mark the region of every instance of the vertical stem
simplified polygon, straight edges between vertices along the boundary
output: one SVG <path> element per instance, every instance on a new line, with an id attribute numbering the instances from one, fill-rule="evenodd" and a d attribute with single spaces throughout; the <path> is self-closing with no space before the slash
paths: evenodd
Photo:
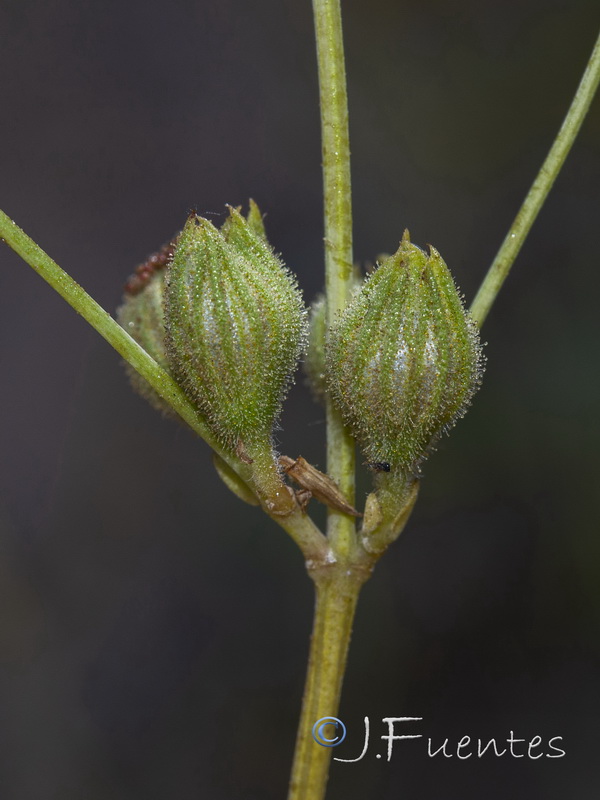
<path id="1" fill-rule="evenodd" d="M 326 289 L 328 325 L 348 300 L 352 286 L 352 234 L 350 160 L 347 99 L 340 0 L 313 0 L 319 76 L 324 193 Z M 354 443 L 343 423 L 340 413 L 327 401 L 327 472 L 337 483 L 350 504 L 354 506 Z M 328 534 L 334 549 L 343 557 L 349 553 L 354 538 L 354 522 L 350 517 L 332 509 L 328 511 Z"/>
<path id="2" fill-rule="evenodd" d="M 325 795 L 329 767 L 333 748 L 320 745 L 313 738 L 312 731 L 314 724 L 323 717 L 337 717 L 341 690 L 350 638 L 356 605 L 363 579 L 353 571 L 348 576 L 348 570 L 334 567 L 331 574 L 316 580 L 316 605 L 307 676 L 290 785 L 288 800 L 322 800 Z"/>
<path id="3" fill-rule="evenodd" d="M 349 558 L 355 548 L 354 518 L 329 508 L 328 513 L 328 537 L 336 561 L 320 568 L 314 576 L 316 587 L 315 616 L 303 702 L 290 785 L 289 800 L 322 800 L 325 792 L 332 749 L 319 744 L 313 739 L 312 730 L 316 720 L 337 714 L 349 643 L 357 600 L 364 577 L 347 568 Z M 352 235 L 350 161 L 347 101 L 340 0 L 313 0 L 319 76 L 324 194 L 325 242 L 325 276 L 328 325 L 345 305 L 352 289 Z M 341 415 L 328 398 L 327 403 L 327 471 L 338 484 L 350 505 L 354 505 L 355 456 L 353 440 L 344 426 Z"/>
<path id="4" fill-rule="evenodd" d="M 600 81 L 600 36 L 599 36 L 570 107 L 555 140 L 543 164 L 503 242 L 471 306 L 471 312 L 476 322 L 481 325 L 485 319 L 520 250 L 523 243 L 545 200 L 567 156 L 583 122 Z"/>

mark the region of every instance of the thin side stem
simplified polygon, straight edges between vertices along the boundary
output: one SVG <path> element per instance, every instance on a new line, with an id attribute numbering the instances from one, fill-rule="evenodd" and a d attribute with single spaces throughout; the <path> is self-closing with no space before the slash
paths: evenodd
<path id="1" fill-rule="evenodd" d="M 313 632 L 311 640 L 307 677 L 289 791 L 288 800 L 320 800 L 324 798 L 333 748 L 320 745 L 315 740 L 312 733 L 314 724 L 324 717 L 337 717 L 341 691 L 351 633 L 358 596 L 363 580 L 353 571 L 349 576 L 346 571 L 332 567 L 332 574 L 316 582 L 316 602 Z"/>
<path id="2" fill-rule="evenodd" d="M 4 212 L 0 210 L 0 237 L 28 264 L 130 364 L 173 408 L 188 425 L 229 463 L 231 459 L 225 457 L 199 414 L 176 383 L 101 306 L 20 228 Z"/>
<path id="3" fill-rule="evenodd" d="M 599 35 L 586 68 L 571 105 L 558 134 L 522 206 L 512 224 L 471 306 L 471 312 L 476 322 L 481 326 L 513 264 L 528 233 L 540 210 L 569 152 L 583 122 L 600 81 L 600 35 Z"/>
<path id="4" fill-rule="evenodd" d="M 286 531 L 301 550 L 308 566 L 328 563 L 331 557 L 331 551 L 327 539 L 310 517 L 298 508 L 293 512 L 286 516 L 269 515 L 282 529 Z"/>
<path id="5" fill-rule="evenodd" d="M 142 348 L 129 335 L 103 308 L 4 213 L 0 210 L 0 239 L 4 241 L 66 300 L 171 406 L 177 413 L 239 476 L 249 487 L 253 487 L 252 476 L 249 467 L 222 449 L 195 408 L 169 374 Z M 329 551 L 327 540 L 310 519 L 292 502 L 287 488 L 281 483 L 280 490 L 270 499 L 261 498 L 264 509 L 297 543 L 306 558 L 319 562 L 327 558 Z"/>
<path id="6" fill-rule="evenodd" d="M 327 313 L 328 325 L 349 299 L 352 286 L 352 234 L 350 160 L 347 99 L 340 1 L 336 0 L 313 0 L 319 76 L 322 138 L 325 232 L 325 258 Z M 341 415 L 329 401 L 327 407 L 327 472 L 337 483 L 350 504 L 354 505 L 355 458 L 354 442 L 344 425 Z M 343 557 L 349 553 L 354 539 L 354 520 L 343 513 L 330 509 L 328 513 L 328 534 L 333 548 Z"/>

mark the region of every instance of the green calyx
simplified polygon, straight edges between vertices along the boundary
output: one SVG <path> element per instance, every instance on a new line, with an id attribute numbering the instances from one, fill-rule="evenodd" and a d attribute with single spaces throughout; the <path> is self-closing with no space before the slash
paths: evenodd
<path id="1" fill-rule="evenodd" d="M 236 209 L 230 208 L 230 214 L 220 231 L 209 221 L 194 214 L 190 216 L 179 239 L 167 275 L 164 306 L 167 356 L 171 371 L 191 399 L 201 410 L 214 433 L 226 448 L 248 462 L 262 462 L 267 452 L 271 454 L 271 435 L 305 340 L 306 312 L 294 278 L 273 252 L 265 237 L 260 214 L 252 203 L 249 218 L 245 219 Z"/>
<path id="2" fill-rule="evenodd" d="M 449 429 L 464 412 L 480 383 L 482 368 L 481 347 L 476 326 L 466 311 L 449 271 L 438 252 L 431 247 L 429 255 L 411 243 L 406 232 L 397 252 L 383 261 L 331 327 L 326 346 L 327 381 L 332 397 L 360 444 L 372 469 L 379 473 L 418 473 L 418 467 L 441 433 Z"/>

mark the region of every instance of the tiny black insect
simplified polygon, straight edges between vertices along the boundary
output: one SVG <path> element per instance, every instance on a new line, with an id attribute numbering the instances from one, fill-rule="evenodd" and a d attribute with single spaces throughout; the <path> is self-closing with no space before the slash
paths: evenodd
<path id="1" fill-rule="evenodd" d="M 387 462 L 367 462 L 367 466 L 371 469 L 376 472 L 390 472 L 392 466 Z"/>

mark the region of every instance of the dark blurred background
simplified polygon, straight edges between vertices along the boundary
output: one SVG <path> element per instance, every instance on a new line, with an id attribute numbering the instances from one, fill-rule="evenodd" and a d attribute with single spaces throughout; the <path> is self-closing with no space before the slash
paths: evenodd
<path id="1" fill-rule="evenodd" d="M 0 795 L 3 800 L 193 800 L 276 800 L 285 796 L 302 688 L 312 612 L 312 591 L 297 550 L 273 524 L 229 495 L 213 472 L 206 447 L 185 430 L 161 418 L 131 392 L 116 354 L 7 247 L 0 250 L 0 454 Z M 360 602 L 340 715 L 350 731 L 339 757 L 356 757 L 362 742 L 362 719 L 370 716 L 374 741 L 384 732 L 383 716 L 423 716 L 415 732 L 435 739 L 526 737 L 563 737 L 564 758 L 427 758 L 425 739 L 398 744 L 391 763 L 376 759 L 377 740 L 361 763 L 334 765 L 327 800 L 597 799 L 599 791 L 600 538 L 598 534 L 599 290 L 600 105 L 597 101 L 484 329 L 489 366 L 472 410 L 427 464 L 420 502 L 406 531 L 378 567 Z M 107 309 L 114 310 L 132 268 L 180 228 L 189 207 L 217 214 L 253 196 L 264 210 L 270 239 L 298 275 L 309 301 L 322 287 L 322 213 L 318 103 L 311 10 L 308 0 L 109 2 L 4 0 L 0 6 L 0 205 Z M 363 262 L 395 247 L 405 226 L 415 242 L 438 247 L 470 300 L 559 127 L 592 47 L 600 19 L 597 0 L 346 0 L 344 7 L 351 115 L 356 259 Z M 279 441 L 282 453 L 304 456 L 323 468 L 323 414 L 299 380 L 286 405 Z"/>

